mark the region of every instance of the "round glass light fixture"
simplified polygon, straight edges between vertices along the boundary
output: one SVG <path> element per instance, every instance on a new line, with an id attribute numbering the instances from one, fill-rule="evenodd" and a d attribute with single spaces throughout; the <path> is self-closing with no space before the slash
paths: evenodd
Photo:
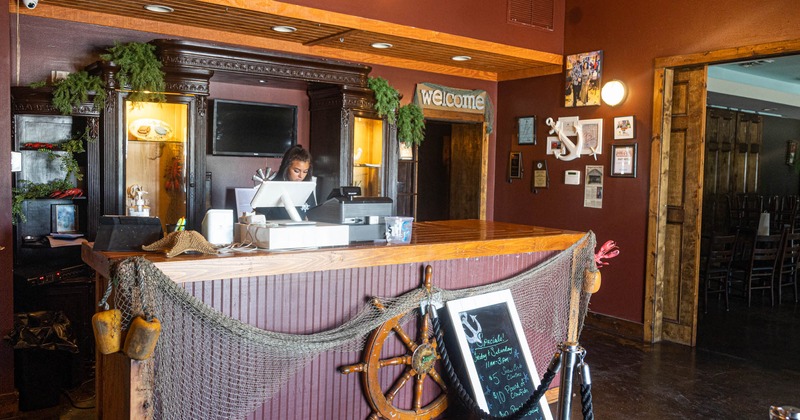
<path id="1" fill-rule="evenodd" d="M 472 59 L 472 57 L 464 55 L 458 55 L 460 56 L 455 56 L 451 57 L 451 60 L 456 61 L 468 61 Z"/>
<path id="2" fill-rule="evenodd" d="M 376 42 L 376 43 L 371 44 L 371 47 L 378 49 L 388 49 L 393 47 L 393 45 L 389 43 L 380 42 Z"/>
<path id="3" fill-rule="evenodd" d="M 151 4 L 150 4 L 148 5 L 143 6 L 145 10 L 147 10 L 151 12 L 160 13 L 171 13 L 175 10 L 171 7 L 163 5 Z"/>
<path id="4" fill-rule="evenodd" d="M 271 28 L 271 29 L 276 32 L 283 33 L 292 33 L 297 31 L 297 28 L 290 26 L 275 26 Z"/>
<path id="5" fill-rule="evenodd" d="M 612 80 L 603 85 L 601 92 L 601 97 L 603 102 L 610 106 L 615 106 L 624 101 L 627 95 L 627 90 L 625 84 L 618 80 Z"/>

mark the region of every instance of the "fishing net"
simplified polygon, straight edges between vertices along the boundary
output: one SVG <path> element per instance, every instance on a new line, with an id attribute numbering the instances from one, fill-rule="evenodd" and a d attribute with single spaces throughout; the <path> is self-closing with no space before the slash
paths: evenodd
<path id="1" fill-rule="evenodd" d="M 278 392 L 287 381 L 314 358 L 331 351 L 360 351 L 372 331 L 391 318 L 405 313 L 405 319 L 420 316 L 420 303 L 432 297 L 423 286 L 396 297 L 381 297 L 382 309 L 366 303 L 355 317 L 332 329 L 308 334 L 290 334 L 263 330 L 224 315 L 200 301 L 167 277 L 144 257 L 134 257 L 115 263 L 111 276 L 116 285 L 115 304 L 123 313 L 123 328 L 127 328 L 133 316 L 157 317 L 163 328 L 153 357 L 139 365 L 140 385 L 153 390 L 148 406 L 154 410 L 154 417 L 161 419 L 200 419 L 243 418 Z M 534 335 L 538 338 L 530 343 L 536 366 L 546 366 L 560 342 L 567 340 L 571 291 L 579 291 L 578 331 L 582 326 L 590 295 L 583 292 L 586 270 L 594 270 L 595 236 L 590 232 L 568 249 L 517 275 L 484 286 L 453 290 L 433 288 L 432 293 L 441 293 L 443 302 L 505 289 L 511 290 L 526 335 Z"/>

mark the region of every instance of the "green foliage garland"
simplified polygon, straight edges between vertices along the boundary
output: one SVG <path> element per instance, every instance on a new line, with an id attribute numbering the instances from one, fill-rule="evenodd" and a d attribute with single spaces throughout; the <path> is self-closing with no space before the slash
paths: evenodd
<path id="1" fill-rule="evenodd" d="M 398 112 L 398 120 L 397 124 L 398 132 L 398 140 L 404 142 L 407 147 L 414 145 L 420 145 L 424 139 L 424 133 L 425 127 L 423 110 L 415 104 L 411 103 L 401 107 Z"/>
<path id="2" fill-rule="evenodd" d="M 155 46 L 147 43 L 133 42 L 122 44 L 115 42 L 114 47 L 108 48 L 109 53 L 100 55 L 102 60 L 112 62 L 119 66 L 119 70 L 115 76 L 120 85 L 132 89 L 128 99 L 135 102 L 165 102 L 165 91 L 164 73 L 161 69 L 162 65 L 155 54 Z"/>
<path id="3" fill-rule="evenodd" d="M 73 107 L 78 106 L 87 101 L 89 92 L 94 92 L 94 107 L 101 109 L 106 97 L 103 81 L 97 76 L 89 75 L 86 71 L 72 72 L 65 79 L 57 81 L 54 85 L 52 101 L 54 107 L 64 115 L 71 114 Z"/>
<path id="4" fill-rule="evenodd" d="M 415 104 L 408 104 L 400 107 L 400 93 L 394 88 L 384 79 L 380 77 L 369 77 L 368 82 L 368 86 L 374 93 L 375 99 L 375 103 L 374 107 L 379 116 L 387 118 L 389 124 L 397 124 L 398 135 L 398 139 L 404 142 L 407 146 L 416 145 L 420 145 L 424 139 L 424 115 L 421 109 Z"/>
<path id="5" fill-rule="evenodd" d="M 26 180 L 20 181 L 20 186 L 16 188 L 12 188 L 12 223 L 17 225 L 17 221 L 24 223 L 28 220 L 22 211 L 22 205 L 25 200 L 47 197 L 57 191 L 63 191 L 74 187 L 73 184 L 65 179 L 55 180 L 46 183 L 33 183 Z"/>
<path id="6" fill-rule="evenodd" d="M 368 77 L 368 86 L 374 93 L 375 99 L 375 103 L 374 107 L 380 117 L 387 117 L 388 122 L 393 125 L 396 123 L 396 113 L 400 107 L 400 96 L 398 91 L 389 85 L 387 81 L 380 77 Z"/>
<path id="7" fill-rule="evenodd" d="M 76 187 L 70 180 L 71 175 L 74 175 L 76 181 L 82 180 L 83 176 L 77 161 L 74 156 L 75 153 L 81 153 L 85 152 L 85 148 L 84 143 L 95 141 L 89 135 L 88 127 L 81 136 L 77 136 L 59 143 L 56 149 L 66 153 L 60 155 L 51 149 L 39 149 L 39 151 L 48 154 L 48 159 L 61 159 L 63 168 L 66 172 L 65 178 L 51 181 L 46 183 L 35 183 L 25 180 L 20 180 L 20 186 L 16 188 L 12 188 L 12 223 L 15 224 L 19 221 L 24 223 L 28 220 L 22 212 L 22 205 L 25 200 L 49 197 L 52 193 L 69 189 Z"/>

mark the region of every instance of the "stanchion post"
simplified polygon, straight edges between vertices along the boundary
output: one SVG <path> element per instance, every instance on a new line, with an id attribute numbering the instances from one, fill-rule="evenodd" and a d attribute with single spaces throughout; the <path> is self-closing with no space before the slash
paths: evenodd
<path id="1" fill-rule="evenodd" d="M 563 362 L 559 388 L 558 420 L 569 420 L 571 417 L 571 411 L 573 380 L 575 367 L 577 363 L 578 356 L 581 352 L 580 348 L 577 342 L 564 342 L 559 346 L 562 353 L 562 358 Z"/>

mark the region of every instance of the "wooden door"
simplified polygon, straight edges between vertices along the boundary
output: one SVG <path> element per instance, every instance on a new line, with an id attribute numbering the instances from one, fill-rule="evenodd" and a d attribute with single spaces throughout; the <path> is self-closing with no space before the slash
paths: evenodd
<path id="1" fill-rule="evenodd" d="M 655 267 L 662 267 L 655 271 L 655 293 L 653 341 L 664 340 L 690 345 L 695 345 L 697 313 L 701 218 L 702 214 L 706 75 L 706 66 L 675 70 L 671 83 L 665 77 L 664 103 L 670 105 L 662 110 L 663 139 L 660 148 L 654 148 L 654 159 L 659 160 L 653 171 L 657 184 L 651 194 L 651 210 L 654 202 L 664 204 L 657 206 L 659 215 L 656 225 Z"/>
<path id="2" fill-rule="evenodd" d="M 450 199 L 450 209 L 449 216 L 450 220 L 459 219 L 478 219 L 484 217 L 482 206 L 483 191 L 485 191 L 485 176 L 483 176 L 484 138 L 481 124 L 453 124 L 451 138 Z"/>

